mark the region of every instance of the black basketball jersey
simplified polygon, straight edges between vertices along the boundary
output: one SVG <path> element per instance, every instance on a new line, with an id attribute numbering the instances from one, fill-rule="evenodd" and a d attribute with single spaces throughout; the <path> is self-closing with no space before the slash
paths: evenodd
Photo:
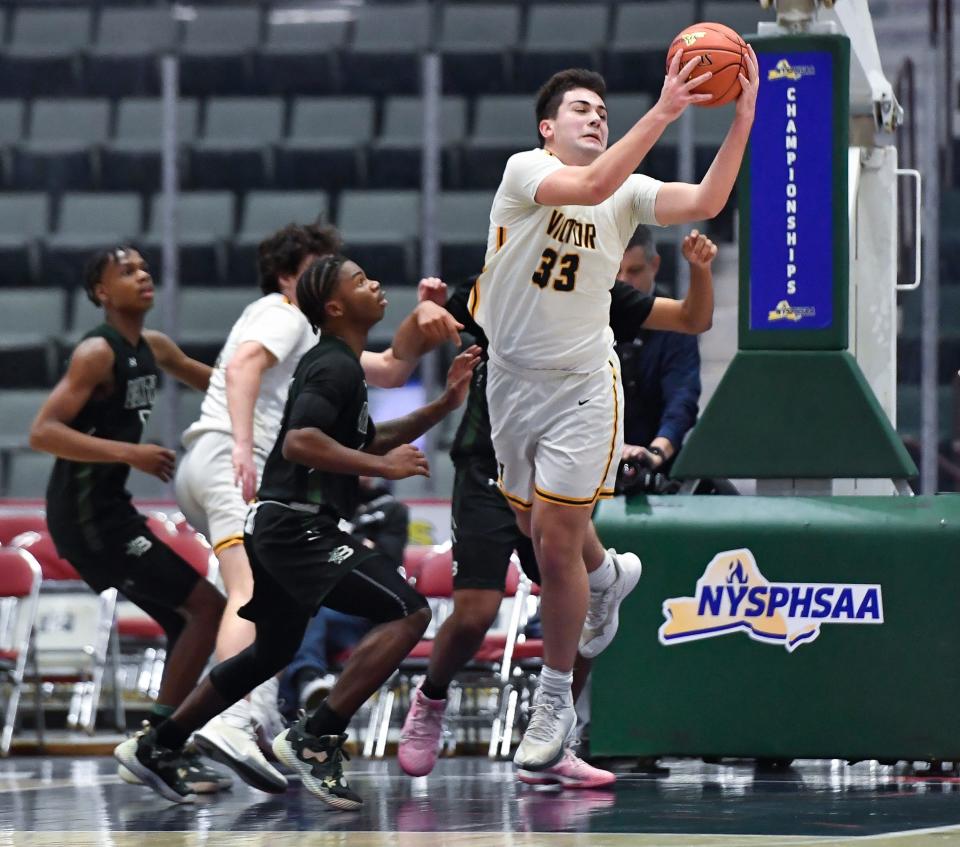
<path id="1" fill-rule="evenodd" d="M 87 333 L 83 339 L 103 337 L 114 352 L 113 389 L 108 395 L 91 397 L 69 426 L 83 433 L 114 441 L 139 443 L 144 426 L 152 410 L 158 382 L 158 370 L 150 347 L 142 337 L 134 348 L 114 327 L 104 323 Z M 46 497 L 48 522 L 55 524 L 62 530 L 71 527 L 81 530 L 88 542 L 93 543 L 98 534 L 97 529 L 129 519 L 134 510 L 126 486 L 130 466 L 124 463 L 80 462 L 57 458 L 48 484 Z"/>
<path id="2" fill-rule="evenodd" d="M 265 466 L 258 495 L 258 500 L 315 504 L 342 518 L 352 518 L 358 503 L 358 479 L 356 475 L 334 473 L 312 469 L 283 458 L 283 443 L 289 430 L 315 427 L 346 447 L 361 450 L 372 441 L 376 429 L 369 415 L 367 388 L 359 358 L 344 341 L 334 335 L 321 335 L 319 342 L 301 358 L 293 377 L 279 434 Z"/>

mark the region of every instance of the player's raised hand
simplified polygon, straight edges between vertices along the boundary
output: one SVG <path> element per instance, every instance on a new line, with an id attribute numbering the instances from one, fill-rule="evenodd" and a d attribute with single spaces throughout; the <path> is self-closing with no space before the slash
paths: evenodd
<path id="1" fill-rule="evenodd" d="M 443 281 L 435 277 L 422 278 L 418 285 L 418 302 L 429 301 L 441 306 L 445 306 L 447 295 L 447 286 Z"/>
<path id="2" fill-rule="evenodd" d="M 418 449 L 412 445 L 406 444 L 392 449 L 383 456 L 383 464 L 382 477 L 391 480 L 397 480 L 419 475 L 429 477 L 429 466 L 426 456 Z"/>
<path id="3" fill-rule="evenodd" d="M 445 308 L 430 300 L 426 300 L 419 303 L 415 309 L 415 313 L 418 331 L 430 349 L 450 340 L 458 347 L 462 344 L 458 331 L 464 328 Z"/>
<path id="4" fill-rule="evenodd" d="M 234 484 L 239 487 L 244 501 L 249 502 L 255 497 L 257 482 L 257 470 L 253 457 L 251 449 L 235 444 L 232 450 L 231 458 L 234 471 Z"/>
<path id="5" fill-rule="evenodd" d="M 481 347 L 473 345 L 454 359 L 448 371 L 445 395 L 446 400 L 451 410 L 460 406 L 464 401 L 468 392 L 472 374 L 480 360 L 481 354 Z"/>
<path id="6" fill-rule="evenodd" d="M 688 263 L 692 265 L 706 268 L 710 266 L 717 254 L 718 249 L 715 243 L 707 236 L 695 229 L 682 240 L 682 254 Z"/>
<path id="7" fill-rule="evenodd" d="M 663 112 L 670 121 L 675 120 L 689 104 L 707 102 L 712 99 L 712 94 L 697 93 L 696 88 L 713 75 L 708 71 L 690 80 L 690 75 L 700 61 L 699 57 L 693 58 L 681 67 L 682 50 L 677 50 L 672 57 L 667 70 L 659 100 L 655 107 Z"/>
<path id="8" fill-rule="evenodd" d="M 132 467 L 159 478 L 165 482 L 169 482 L 173 475 L 175 463 L 175 452 L 159 445 L 149 444 L 136 444 L 131 446 L 130 458 L 128 462 Z"/>
<path id="9" fill-rule="evenodd" d="M 758 59 L 752 46 L 748 46 L 746 56 L 747 72 L 746 76 L 742 71 L 738 74 L 741 87 L 741 93 L 736 101 L 735 113 L 739 117 L 745 117 L 753 120 L 760 81 Z"/>

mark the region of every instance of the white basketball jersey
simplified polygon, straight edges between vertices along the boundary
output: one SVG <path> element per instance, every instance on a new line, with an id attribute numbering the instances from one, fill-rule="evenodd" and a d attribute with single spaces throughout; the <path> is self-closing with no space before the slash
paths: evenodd
<path id="1" fill-rule="evenodd" d="M 609 325 L 610 293 L 625 247 L 639 224 L 657 224 L 654 215 L 655 199 L 662 183 L 644 175 L 631 175 L 611 197 L 596 206 L 546 206 L 537 204 L 534 198 L 542 179 L 565 165 L 542 148 L 515 154 L 509 159 L 491 210 L 485 266 L 474 287 L 470 301 L 471 312 L 488 337 L 491 358 L 506 366 L 528 370 L 555 370 L 590 373 L 603 366 L 611 353 L 613 338 Z"/>
<path id="2" fill-rule="evenodd" d="M 281 293 L 271 293 L 248 305 L 233 326 L 214 366 L 209 385 L 201 407 L 200 418 L 185 431 L 182 442 L 188 447 L 202 433 L 216 431 L 232 434 L 226 394 L 226 368 L 238 347 L 248 341 L 258 342 L 276 358 L 276 364 L 263 373 L 254 409 L 254 449 L 266 456 L 271 451 L 279 431 L 291 379 L 301 356 L 316 343 L 317 338 L 303 313 Z"/>

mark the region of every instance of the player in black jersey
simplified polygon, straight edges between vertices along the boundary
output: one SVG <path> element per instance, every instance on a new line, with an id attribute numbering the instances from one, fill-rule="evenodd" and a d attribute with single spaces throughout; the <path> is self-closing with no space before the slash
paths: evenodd
<path id="1" fill-rule="evenodd" d="M 444 394 L 408 416 L 376 426 L 369 418 L 366 387 L 359 359 L 370 329 L 383 317 L 386 301 L 380 287 L 354 263 L 339 256 L 325 256 L 312 263 L 298 280 L 296 300 L 313 327 L 323 329 L 318 343 L 302 357 L 293 377 L 278 438 L 265 466 L 256 504 L 249 514 L 244 541 L 254 578 L 253 598 L 239 613 L 256 623 L 256 642 L 238 655 L 218 664 L 167 722 L 117 747 L 115 756 L 162 796 L 179 803 L 195 799 L 174 766 L 190 733 L 291 662 L 310 618 L 321 605 L 370 619 L 377 625 L 356 647 L 326 701 L 274 739 L 273 748 L 279 759 L 301 775 L 305 786 L 335 809 L 354 809 L 362 804 L 343 776 L 345 729 L 356 711 L 389 678 L 425 631 L 431 616 L 427 602 L 410 587 L 384 554 L 365 546 L 339 528 L 339 521 L 355 514 L 359 475 L 398 479 L 430 473 L 425 455 L 409 444 L 463 402 L 480 352 L 476 346 L 457 357 L 450 369 Z"/>
<path id="2" fill-rule="evenodd" d="M 454 570 L 454 608 L 437 632 L 426 677 L 413 696 L 401 737 L 398 758 L 403 769 L 413 777 L 428 774 L 436 763 L 448 686 L 460 669 L 473 657 L 500 609 L 511 554 L 516 551 L 524 572 L 539 584 L 539 574 L 531 540 L 520 531 L 513 513 L 497 486 L 498 469 L 492 441 L 485 387 L 486 360 L 474 370 L 466 407 L 451 450 L 455 471 L 451 508 Z M 697 334 L 711 328 L 713 309 L 711 262 L 717 249 L 709 239 L 695 230 L 684 241 L 683 250 L 691 264 L 691 291 L 683 301 L 649 295 L 621 281 L 611 288 L 610 325 L 618 344 L 633 340 L 642 328 Z M 594 788 L 613 781 L 613 775 L 585 764 L 568 748 L 559 764 L 535 774 L 519 771 L 520 780 L 536 783 L 559 782 L 567 787 Z M 483 331 L 472 318 L 468 305 L 473 281 L 456 287 L 444 306 L 485 351 L 487 344 Z M 574 671 L 573 693 L 575 700 L 584 686 L 591 662 L 578 655 Z M 445 288 L 437 286 L 435 297 L 438 303 L 446 300 Z"/>
<path id="3" fill-rule="evenodd" d="M 193 689 L 209 657 L 225 602 L 221 594 L 147 528 L 146 518 L 133 507 L 126 483 L 131 466 L 169 482 L 173 473 L 175 452 L 162 446 L 139 443 L 157 391 L 158 368 L 197 390 L 206 390 L 211 368 L 188 357 L 167 335 L 144 328 L 145 317 L 154 302 L 154 286 L 145 262 L 134 248 L 122 246 L 96 254 L 88 266 L 84 283 L 88 297 L 105 311 L 105 322 L 86 334 L 72 354 L 67 371 L 39 411 L 30 431 L 30 447 L 57 455 L 46 493 L 46 522 L 57 549 L 97 593 L 113 586 L 157 621 L 166 632 L 168 655 L 151 723 L 167 717 Z M 223 778 L 191 757 L 182 765 L 195 792 L 215 791 Z"/>

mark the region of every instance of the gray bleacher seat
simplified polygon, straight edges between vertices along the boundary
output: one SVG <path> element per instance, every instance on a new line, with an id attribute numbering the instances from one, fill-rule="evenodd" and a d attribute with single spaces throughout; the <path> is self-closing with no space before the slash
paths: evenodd
<path id="1" fill-rule="evenodd" d="M 50 454 L 31 451 L 25 449 L 12 451 L 9 457 L 9 470 L 5 485 L 4 495 L 12 498 L 44 499 L 48 482 L 56 458 Z"/>
<path id="2" fill-rule="evenodd" d="M 16 288 L 12 289 L 0 289 L 0 386 L 7 388 L 51 385 L 56 369 L 56 352 L 55 339 L 63 332 L 66 298 L 63 289 L 43 288 Z"/>
<path id="3" fill-rule="evenodd" d="M 12 447 L 27 446 L 30 426 L 40 407 L 46 399 L 48 392 L 43 389 L 11 389 L 0 392 L 0 447 Z"/>
<path id="4" fill-rule="evenodd" d="M 101 183 L 105 189 L 115 190 L 134 189 L 146 192 L 158 191 L 161 186 L 161 153 L 163 134 L 163 116 L 162 101 L 157 98 L 133 98 L 120 99 L 117 106 L 115 136 L 101 149 Z M 182 98 L 177 101 L 177 137 L 181 147 L 192 142 L 197 135 L 199 120 L 199 103 L 195 99 Z"/>
<path id="5" fill-rule="evenodd" d="M 518 54 L 516 71 L 519 89 L 535 91 L 556 71 L 572 67 L 601 69 L 601 47 L 606 43 L 609 13 L 605 5 L 585 3 L 543 3 L 530 6 L 526 35 L 522 51 Z"/>
<path id="6" fill-rule="evenodd" d="M 441 260 L 442 274 L 445 280 L 454 281 L 479 274 L 483 266 L 489 227 L 489 219 L 494 193 L 482 191 L 443 192 L 439 197 L 438 219 L 441 248 Z"/>
<path id="7" fill-rule="evenodd" d="M 345 249 L 346 255 L 357 261 L 370 277 L 378 279 L 386 285 L 414 281 L 415 239 L 419 231 L 420 217 L 419 191 L 345 191 L 340 196 L 337 223 L 346 243 Z"/>
<path id="8" fill-rule="evenodd" d="M 46 237 L 43 247 L 42 274 L 47 284 L 69 287 L 80 283 L 80 276 L 84 262 L 95 250 L 123 243 L 133 243 L 142 231 L 142 213 L 140 196 L 130 192 L 102 193 L 78 193 L 66 193 L 62 196 L 55 231 Z"/>
<path id="9" fill-rule="evenodd" d="M 265 40 L 256 55 L 253 84 L 259 93 L 286 94 L 293 91 L 303 94 L 330 94 L 336 92 L 339 73 L 338 50 L 345 44 L 349 25 L 346 15 L 336 15 L 337 10 L 323 10 L 328 13 L 313 17 L 288 9 L 273 9 L 268 14 Z"/>
<path id="10" fill-rule="evenodd" d="M 205 192 L 182 192 L 177 197 L 176 219 L 179 254 L 179 277 L 185 284 L 217 285 L 224 277 L 224 242 L 234 232 L 236 215 L 236 200 L 234 195 L 226 190 Z M 156 193 L 151 199 L 146 234 L 137 242 L 142 248 L 156 278 L 162 278 L 163 197 Z"/>
<path id="11" fill-rule="evenodd" d="M 420 186 L 424 119 L 423 102 L 420 97 L 397 96 L 387 99 L 384 108 L 383 128 L 379 137 L 371 144 L 369 170 L 371 184 L 380 187 L 414 188 Z M 458 147 L 463 141 L 466 131 L 466 103 L 463 97 L 446 96 L 441 99 L 439 123 L 443 148 L 442 166 L 445 185 L 453 184 L 457 181 Z"/>
<path id="12" fill-rule="evenodd" d="M 177 398 L 177 410 L 176 417 L 177 439 L 175 443 L 168 445 L 174 449 L 180 448 L 179 437 L 186 428 L 199 418 L 200 410 L 205 394 L 182 385 L 178 385 Z M 165 425 L 164 409 L 158 404 L 165 403 L 165 397 L 162 393 L 158 398 L 158 402 L 145 427 L 142 439 L 143 443 L 166 443 L 163 430 Z"/>
<path id="13" fill-rule="evenodd" d="M 232 325 L 240 315 L 245 307 L 256 298 L 258 292 L 253 292 L 246 288 L 223 288 L 192 287 L 182 289 L 179 307 L 180 325 L 178 340 L 182 344 L 215 346 L 217 350 L 222 346 Z"/>
<path id="14" fill-rule="evenodd" d="M 366 149 L 372 138 L 374 127 L 374 104 L 372 98 L 304 98 L 294 99 L 289 136 L 278 144 L 276 151 L 276 183 L 281 188 L 317 188 L 332 189 L 357 186 L 365 169 Z"/>
<path id="15" fill-rule="evenodd" d="M 24 134 L 26 111 L 26 102 L 18 99 L 5 99 L 0 101 L 0 145 L 4 146 L 19 142 Z"/>
<path id="16" fill-rule="evenodd" d="M 749 0 L 706 0 L 703 5 L 703 20 L 724 24 L 742 35 L 756 34 L 758 21 L 774 21 L 776 16 L 775 11 L 762 9 L 760 5 Z"/>
<path id="17" fill-rule="evenodd" d="M 329 198 L 325 192 L 252 192 L 247 195 L 243 207 L 240 228 L 233 240 L 230 251 L 228 276 L 231 285 L 255 286 L 258 278 L 257 259 L 257 249 L 260 242 L 272 233 L 290 223 L 306 224 L 320 220 L 329 221 Z"/>
<path id="18" fill-rule="evenodd" d="M 270 146 L 280 141 L 284 126 L 284 101 L 277 97 L 239 97 L 235 98 L 211 98 L 207 104 L 204 130 L 201 138 L 195 142 L 191 150 L 190 181 L 193 188 L 230 188 L 236 190 L 265 187 L 272 173 Z"/>
<path id="19" fill-rule="evenodd" d="M 410 286 L 406 287 L 393 285 L 384 288 L 388 303 L 383 320 L 372 328 L 368 345 L 373 349 L 382 349 L 389 346 L 398 326 L 417 304 L 417 288 Z"/>
<path id="20" fill-rule="evenodd" d="M 521 17 L 521 6 L 512 4 L 464 4 L 444 4 L 439 41 L 439 45 L 443 58 L 443 74 L 450 90 L 470 94 L 501 91 L 507 83 L 510 51 L 516 48 L 519 40 Z"/>
<path id="21" fill-rule="evenodd" d="M 536 126 L 534 97 L 527 95 L 489 95 L 477 98 L 473 133 L 464 144 L 462 182 L 465 187 L 487 189 L 496 187 L 501 180 L 505 164 L 510 155 L 538 146 Z"/>
<path id="22" fill-rule="evenodd" d="M 348 91 L 373 94 L 394 94 L 413 93 L 419 89 L 420 75 L 420 53 L 429 43 L 431 31 L 431 8 L 425 3 L 398 3 L 386 5 L 369 5 L 359 7 L 351 49 L 343 55 L 343 88 Z"/>
<path id="23" fill-rule="evenodd" d="M 50 203 L 48 195 L 39 192 L 25 193 L 0 193 L 0 286 L 15 286 L 29 284 L 36 277 L 37 256 L 36 241 L 47 232 L 50 222 Z"/>
<path id="24" fill-rule="evenodd" d="M 261 35 L 261 11 L 256 5 L 212 6 L 198 5 L 193 7 L 196 14 L 194 18 L 185 22 L 183 41 L 180 53 L 181 69 L 181 91 L 188 96 L 212 94 L 238 94 L 249 90 L 252 70 L 252 55 L 259 43 Z"/>
<path id="25" fill-rule="evenodd" d="M 87 92 L 114 96 L 159 94 L 159 57 L 175 48 L 178 35 L 178 25 L 172 10 L 166 6 L 148 8 L 104 6 L 101 10 L 95 43 L 86 54 L 84 73 L 84 85 Z"/>
<path id="26" fill-rule="evenodd" d="M 71 99 L 37 99 L 32 105 L 29 134 L 27 138 L 13 148 L 10 182 L 12 187 L 20 189 L 43 189 L 54 192 L 94 188 L 96 147 L 108 139 L 110 120 L 110 105 L 108 100 L 83 98 Z"/>
<path id="27" fill-rule="evenodd" d="M 650 2 L 629 2 L 615 5 L 611 39 L 606 52 L 605 76 L 610 90 L 643 90 L 658 96 L 665 70 L 666 54 L 672 41 L 683 28 L 695 22 L 694 0 L 654 0 Z"/>
<path id="28" fill-rule="evenodd" d="M 653 103 L 653 98 L 649 93 L 626 93 L 608 94 L 605 100 L 608 110 L 609 145 L 616 142 L 647 112 Z M 670 180 L 676 179 L 677 160 L 677 146 L 679 134 L 679 123 L 675 121 L 669 124 L 642 162 L 639 171 L 659 179 Z"/>
<path id="29" fill-rule="evenodd" d="M 92 10 L 88 8 L 21 8 L 13 13 L 11 41 L 0 55 L 0 95 L 21 96 L 28 91 L 32 96 L 78 94 L 79 76 L 79 53 L 88 46 L 91 33 Z"/>

